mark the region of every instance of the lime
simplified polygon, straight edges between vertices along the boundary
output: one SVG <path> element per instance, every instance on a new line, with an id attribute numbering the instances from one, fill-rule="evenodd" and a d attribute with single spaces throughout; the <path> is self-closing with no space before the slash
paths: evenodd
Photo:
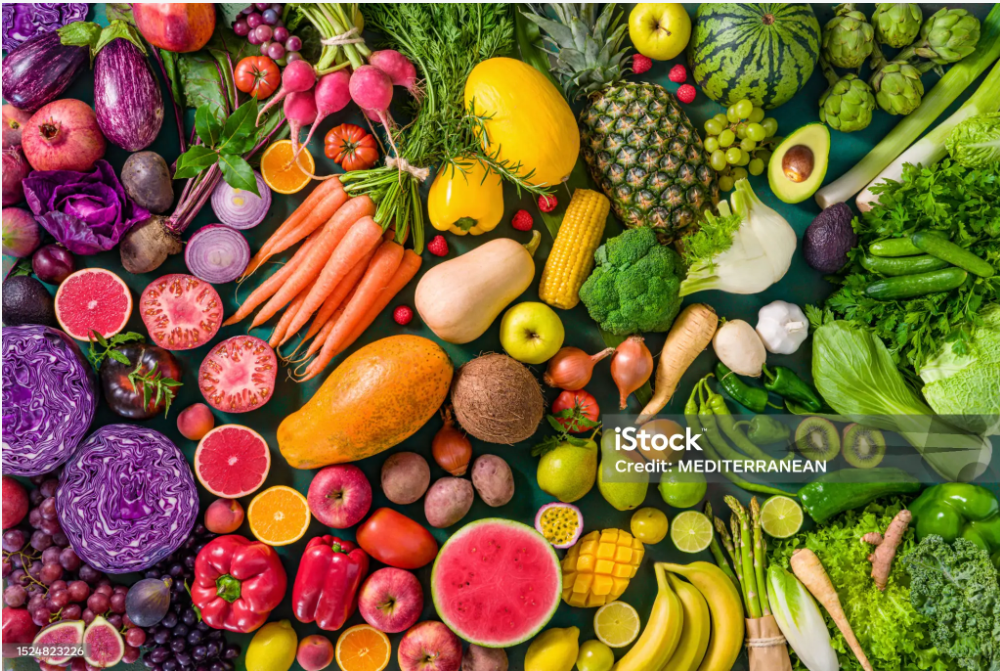
<path id="1" fill-rule="evenodd" d="M 576 667 L 578 671 L 610 671 L 614 664 L 614 655 L 611 649 L 605 644 L 597 640 L 592 639 L 581 643 L 576 663 Z"/>
<path id="2" fill-rule="evenodd" d="M 599 608 L 594 617 L 594 627 L 597 638 L 603 643 L 613 648 L 617 648 L 626 646 L 633 642 L 638 636 L 641 628 L 639 616 L 635 609 L 629 604 L 619 601 L 614 601 Z"/>
<path id="3" fill-rule="evenodd" d="M 761 511 L 761 522 L 763 530 L 769 535 L 775 538 L 787 538 L 798 532 L 803 524 L 804 518 L 802 509 L 796 501 L 786 496 L 776 495 L 768 499 L 763 505 Z"/>
<path id="4" fill-rule="evenodd" d="M 707 491 L 707 484 L 704 474 L 696 472 L 680 472 L 677 468 L 663 474 L 658 487 L 660 493 L 665 503 L 676 508 L 689 508 L 698 504 L 704 497 Z"/>
<path id="5" fill-rule="evenodd" d="M 671 539 L 679 550 L 686 553 L 695 553 L 703 551 L 710 546 L 714 533 L 711 522 L 704 514 L 694 511 L 685 511 L 675 517 L 670 529 Z"/>
<path id="6" fill-rule="evenodd" d="M 669 527 L 667 515 L 661 510 L 651 507 L 645 507 L 636 511 L 631 518 L 630 526 L 633 536 L 645 544 L 649 545 L 661 542 L 666 536 Z"/>

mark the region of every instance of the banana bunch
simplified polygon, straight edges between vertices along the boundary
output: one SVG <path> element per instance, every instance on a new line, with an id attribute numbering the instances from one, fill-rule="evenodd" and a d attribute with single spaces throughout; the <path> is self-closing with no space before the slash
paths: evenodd
<path id="1" fill-rule="evenodd" d="M 679 645 L 684 627 L 684 612 L 681 599 L 671 586 L 667 574 L 666 565 L 658 563 L 654 566 L 657 583 L 657 594 L 647 623 L 636 643 L 616 664 L 615 671 L 660 671 L 673 656 Z"/>

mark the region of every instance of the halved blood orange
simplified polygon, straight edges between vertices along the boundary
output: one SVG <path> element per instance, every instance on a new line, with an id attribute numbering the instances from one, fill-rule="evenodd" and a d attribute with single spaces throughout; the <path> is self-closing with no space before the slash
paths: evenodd
<path id="1" fill-rule="evenodd" d="M 199 387 L 207 403 L 218 410 L 229 413 L 241 413 L 257 409 L 269 400 L 273 394 L 277 370 L 277 359 L 273 349 L 261 339 L 251 336 L 235 336 L 221 342 L 212 348 L 200 365 L 198 381 Z"/>
<path id="2" fill-rule="evenodd" d="M 306 497 L 291 487 L 279 485 L 270 487 L 255 496 L 247 509 L 247 517 L 252 532 L 257 539 L 266 544 L 274 546 L 282 546 L 296 542 L 304 536 L 312 519 Z"/>
<path id="3" fill-rule="evenodd" d="M 270 452 L 266 441 L 255 431 L 245 426 L 230 424 L 217 427 L 204 436 L 199 443 L 194 456 L 194 469 L 199 482 L 211 493 L 221 498 L 234 499 L 248 495 L 260 488 L 268 475 L 271 462 Z"/>
<path id="4" fill-rule="evenodd" d="M 182 274 L 169 274 L 154 280 L 143 291 L 139 304 L 140 314 L 152 340 L 156 345 L 169 350 L 184 350 L 196 348 L 209 342 L 216 334 L 221 326 L 223 318 L 223 304 L 217 291 L 209 284 L 192 275 Z"/>
<path id="5" fill-rule="evenodd" d="M 351 626 L 341 634 L 336 644 L 335 657 L 338 664 L 343 671 L 381 671 L 386 668 L 391 658 L 391 644 L 386 634 L 367 624 Z"/>
<path id="6" fill-rule="evenodd" d="M 89 341 L 95 332 L 108 339 L 124 329 L 131 314 L 133 303 L 132 297 L 127 286 L 120 277 L 110 271 L 98 268 L 85 268 L 69 275 L 58 288 L 55 298 L 55 310 L 57 319 L 63 331 L 73 338 L 82 341 Z"/>

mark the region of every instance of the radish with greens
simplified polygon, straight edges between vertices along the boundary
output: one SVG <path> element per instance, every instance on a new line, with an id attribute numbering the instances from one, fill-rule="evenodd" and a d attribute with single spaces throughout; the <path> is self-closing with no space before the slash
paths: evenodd
<path id="1" fill-rule="evenodd" d="M 383 125 L 389 127 L 388 116 L 388 110 L 393 94 L 391 77 L 376 66 L 366 65 L 355 70 L 350 79 L 349 88 L 351 96 L 355 103 L 368 113 L 375 114 Z"/>
<path id="2" fill-rule="evenodd" d="M 191 273 L 198 278 L 213 285 L 231 282 L 240 276 L 247 266 L 251 255 L 249 244 L 240 232 L 228 226 L 220 224 L 214 224 L 203 227 L 190 238 L 185 251 L 185 262 Z"/>
<path id="3" fill-rule="evenodd" d="M 234 229 L 245 230 L 253 228 L 260 224 L 266 216 L 271 205 L 272 195 L 270 190 L 259 173 L 255 170 L 254 174 L 259 196 L 245 190 L 232 187 L 224 181 L 220 181 L 213 192 L 211 199 L 212 208 L 219 221 Z"/>
<path id="4" fill-rule="evenodd" d="M 302 146 L 307 146 L 320 122 L 327 116 L 343 110 L 351 101 L 349 84 L 351 77 L 345 70 L 339 70 L 319 78 L 314 90 L 314 96 L 317 113 L 309 132 Z"/>
<path id="5" fill-rule="evenodd" d="M 282 101 L 291 94 L 307 91 L 312 88 L 316 81 L 316 74 L 313 66 L 304 60 L 298 60 L 288 63 L 282 73 L 282 86 L 277 92 L 259 111 L 256 122 L 259 126 L 261 117 L 273 106 Z M 293 128 L 293 138 L 296 136 Z M 287 114 L 287 103 L 285 107 Z"/>
<path id="6" fill-rule="evenodd" d="M 369 63 L 388 75 L 393 85 L 405 87 L 416 100 L 420 98 L 420 91 L 417 84 L 417 73 L 415 67 L 407 58 L 397 51 L 393 50 L 381 50 L 372 53 L 369 58 Z"/>
<path id="7" fill-rule="evenodd" d="M 306 91 L 293 93 L 287 96 L 284 103 L 283 110 L 290 127 L 290 135 L 293 151 L 293 160 L 297 161 L 303 145 L 299 143 L 301 127 L 315 123 L 317 116 L 317 110 L 315 96 L 313 90 Z"/>

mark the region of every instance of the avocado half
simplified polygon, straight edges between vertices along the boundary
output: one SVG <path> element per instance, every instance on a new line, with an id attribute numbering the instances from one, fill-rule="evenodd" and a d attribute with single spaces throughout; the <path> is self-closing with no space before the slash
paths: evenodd
<path id="1" fill-rule="evenodd" d="M 799 128 L 784 139 L 775 149 L 770 159 L 768 167 L 768 177 L 771 190 L 782 201 L 788 203 L 799 203 L 813 195 L 821 186 L 829 165 L 830 135 L 827 126 L 822 123 L 814 123 Z"/>

